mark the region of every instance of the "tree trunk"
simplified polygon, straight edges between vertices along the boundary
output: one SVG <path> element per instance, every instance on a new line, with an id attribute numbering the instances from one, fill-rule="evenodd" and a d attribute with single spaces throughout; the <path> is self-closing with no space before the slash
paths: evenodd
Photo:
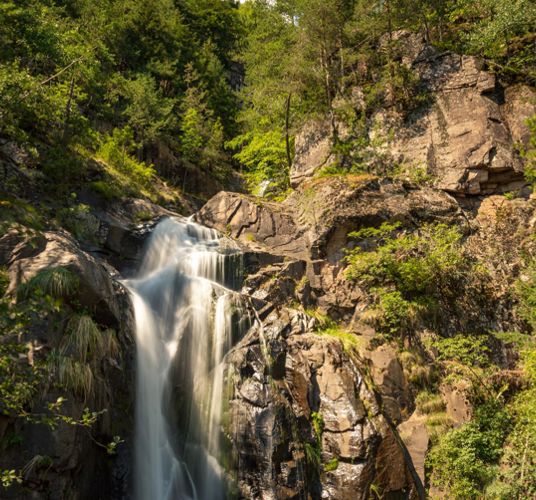
<path id="1" fill-rule="evenodd" d="M 71 79 L 68 100 L 66 106 L 64 118 L 64 124 L 63 128 L 62 137 L 63 141 L 65 141 L 67 137 L 68 124 L 70 119 L 71 112 L 72 100 L 74 95 L 75 75 L 73 71 L 73 75 Z"/>
<path id="2" fill-rule="evenodd" d="M 292 160 L 290 142 L 289 128 L 290 120 L 290 115 L 291 97 L 293 93 L 289 92 L 286 102 L 285 125 L 285 131 L 286 149 L 287 161 L 289 172 L 292 165 Z"/>

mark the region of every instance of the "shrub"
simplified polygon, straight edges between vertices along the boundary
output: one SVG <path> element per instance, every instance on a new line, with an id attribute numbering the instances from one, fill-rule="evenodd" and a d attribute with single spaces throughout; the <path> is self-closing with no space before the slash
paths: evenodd
<path id="1" fill-rule="evenodd" d="M 461 244 L 461 234 L 457 229 L 441 224 L 427 224 L 413 233 L 398 232 L 399 224 L 384 223 L 378 228 L 368 227 L 348 235 L 357 240 L 359 246 L 348 251 L 346 258 L 348 265 L 346 274 L 349 279 L 358 281 L 370 291 L 375 299 L 377 308 L 381 311 L 379 327 L 387 333 L 405 333 L 411 328 L 417 319 L 427 316 L 431 319 L 439 302 L 453 296 L 453 291 L 470 267 Z"/>
<path id="2" fill-rule="evenodd" d="M 128 128 L 121 129 L 114 129 L 112 136 L 105 136 L 96 155 L 111 167 L 115 169 L 143 187 L 149 187 L 155 175 L 155 171 L 153 167 L 137 161 L 133 156 L 138 146 L 134 143 L 132 131 Z"/>
<path id="3" fill-rule="evenodd" d="M 248 132 L 238 136 L 226 144 L 227 148 L 238 150 L 233 157 L 246 167 L 246 179 L 249 189 L 255 194 L 259 194 L 259 189 L 263 182 L 267 181 L 272 192 L 283 192 L 289 188 L 289 172 L 284 134 L 277 130 L 270 130 L 265 132 Z"/>
<path id="4" fill-rule="evenodd" d="M 438 351 L 437 359 L 440 361 L 455 361 L 463 365 L 474 367 L 485 367 L 489 365 L 490 348 L 486 345 L 487 340 L 487 336 L 479 336 L 459 334 L 453 337 L 440 339 L 434 342 L 434 345 Z"/>
<path id="5" fill-rule="evenodd" d="M 481 492 L 494 478 L 495 471 L 493 467 L 501 456 L 503 444 L 509 430 L 511 419 L 507 411 L 503 409 L 498 402 L 492 401 L 484 404 L 476 409 L 474 420 L 450 431 L 441 438 L 437 446 L 432 449 L 427 459 L 427 463 L 432 469 L 432 484 L 448 493 L 451 498 L 462 499 L 472 499 L 481 498 Z"/>
<path id="6" fill-rule="evenodd" d="M 91 212 L 89 206 L 82 204 L 79 204 L 63 208 L 58 211 L 58 219 L 61 225 L 67 229 L 77 239 L 83 241 L 94 241 L 100 227 L 99 221 Z"/>

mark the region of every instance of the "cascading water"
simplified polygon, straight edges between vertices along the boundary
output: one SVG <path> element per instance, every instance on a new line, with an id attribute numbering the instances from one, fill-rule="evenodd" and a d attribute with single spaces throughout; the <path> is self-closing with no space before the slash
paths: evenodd
<path id="1" fill-rule="evenodd" d="M 185 220 L 168 218 L 158 224 L 151 237 L 138 276 L 125 282 L 131 294 L 135 312 L 137 344 L 137 393 L 135 447 L 135 491 L 137 500 L 205 499 L 215 500 L 226 497 L 225 476 L 220 465 L 221 441 L 220 421 L 224 391 L 224 356 L 249 323 L 248 314 L 241 308 L 239 295 L 234 292 L 240 281 L 241 255 L 231 241 L 220 237 L 217 232 Z"/>

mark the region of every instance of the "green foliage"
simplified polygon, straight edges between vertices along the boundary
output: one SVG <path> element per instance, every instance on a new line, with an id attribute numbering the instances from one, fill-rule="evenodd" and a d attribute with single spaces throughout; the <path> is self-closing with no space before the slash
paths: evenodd
<path id="1" fill-rule="evenodd" d="M 38 208 L 29 204 L 20 199 L 8 197 L 7 199 L 0 199 L 0 232 L 5 233 L 10 229 L 15 228 L 22 233 L 31 236 L 36 236 L 45 226 L 44 217 L 47 211 L 40 207 Z"/>
<path id="2" fill-rule="evenodd" d="M 310 470 L 317 471 L 319 470 L 321 463 L 321 456 L 320 451 L 316 445 L 309 443 L 305 443 L 304 446 L 306 462 Z"/>
<path id="3" fill-rule="evenodd" d="M 186 79 L 188 87 L 182 103 L 183 116 L 180 125 L 181 134 L 180 147 L 183 158 L 186 162 L 201 168 L 210 173 L 219 179 L 224 180 L 229 171 L 223 151 L 224 141 L 224 131 L 221 118 L 215 116 L 213 110 L 209 107 L 208 100 L 209 100 L 205 85 L 197 72 L 191 64 L 186 68 Z"/>
<path id="4" fill-rule="evenodd" d="M 460 0 L 457 5 L 461 15 L 474 20 L 466 35 L 461 37 L 467 51 L 489 58 L 500 64 L 503 71 L 522 74 L 531 78 L 536 78 L 534 67 L 536 56 L 534 52 L 534 40 L 531 40 L 530 34 L 534 34 L 536 23 L 536 7 L 531 0 L 482 0 L 478 2 L 471 2 L 467 0 Z"/>
<path id="5" fill-rule="evenodd" d="M 22 475 L 15 470 L 0 470 L 0 481 L 3 487 L 7 488 L 15 482 L 21 484 L 23 480 Z"/>
<path id="6" fill-rule="evenodd" d="M 286 154 L 285 136 L 280 132 L 274 129 L 262 132 L 256 132 L 250 131 L 236 137 L 231 141 L 227 142 L 227 147 L 233 149 L 240 149 L 234 156 L 246 169 L 246 178 L 250 191 L 259 195 L 259 189 L 264 181 L 268 182 L 272 191 L 279 192 L 285 191 L 289 186 L 289 172 Z"/>
<path id="7" fill-rule="evenodd" d="M 456 228 L 440 224 L 423 226 L 413 233 L 402 232 L 396 235 L 399 224 L 383 223 L 379 228 L 364 228 L 348 235 L 358 241 L 358 246 L 348 251 L 346 258 L 348 265 L 346 274 L 349 279 L 359 281 L 376 297 L 376 307 L 380 312 L 379 327 L 391 334 L 408 331 L 416 318 L 432 315 L 440 302 L 450 295 L 455 284 L 460 281 L 469 270 L 470 266 L 461 246 L 461 235 Z"/>
<path id="8" fill-rule="evenodd" d="M 126 128 L 121 130 L 115 129 L 111 135 L 104 138 L 97 153 L 97 156 L 118 172 L 128 177 L 131 181 L 144 187 L 148 187 L 153 179 L 155 172 L 152 166 L 148 166 L 139 162 L 131 156 L 135 153 L 137 147 L 133 139 L 133 134 L 130 129 Z"/>
<path id="9" fill-rule="evenodd" d="M 486 345 L 487 341 L 487 336 L 476 336 L 459 334 L 450 338 L 444 338 L 437 340 L 434 344 L 438 351 L 437 359 L 440 361 L 454 361 L 463 365 L 474 367 L 485 367 L 489 365 L 489 356 L 491 353 L 489 347 Z"/>
<path id="10" fill-rule="evenodd" d="M 427 459 L 427 463 L 433 470 L 432 483 L 449 494 L 450 498 L 463 499 L 472 499 L 481 498 L 481 492 L 493 479 L 495 471 L 493 467 L 501 456 L 503 447 L 511 422 L 511 418 L 507 411 L 498 402 L 489 402 L 476 409 L 474 420 L 450 431 L 440 439 L 439 444 L 432 450 Z"/>
<path id="11" fill-rule="evenodd" d="M 312 412 L 311 415 L 311 421 L 314 433 L 317 440 L 317 442 L 321 443 L 323 430 L 324 428 L 324 422 L 322 416 L 317 412 Z"/>
<path id="12" fill-rule="evenodd" d="M 528 148 L 521 152 L 526 161 L 524 172 L 525 179 L 533 188 L 536 184 L 536 115 L 527 120 L 527 125 L 530 131 L 530 136 Z"/>
<path id="13" fill-rule="evenodd" d="M 239 73 L 234 60 L 242 31 L 237 4 L 232 0 L 214 2 L 210 0 L 174 2 L 170 0 L 156 0 L 149 5 L 135 0 L 78 0 L 74 2 L 51 2 L 43 0 L 4 1 L 0 9 L 0 43 L 3 49 L 0 58 L 0 132 L 3 136 L 39 150 L 39 163 L 45 176 L 44 188 L 57 190 L 57 184 L 74 185 L 85 179 L 93 164 L 76 153 L 81 146 L 91 152 L 99 149 L 99 156 L 127 176 L 133 175 L 133 184 L 149 185 L 153 174 L 150 165 L 156 156 L 160 161 L 161 172 L 175 182 L 186 167 L 180 159 L 180 145 L 188 143 L 192 113 L 190 103 L 188 73 L 193 68 L 198 76 L 196 85 L 205 92 L 204 103 L 207 113 L 200 116 L 208 143 L 202 147 L 209 154 L 200 158 L 207 166 L 228 158 L 222 144 L 236 129 L 235 118 L 239 105 L 230 79 Z M 116 129 L 131 131 L 132 148 L 113 133 L 110 139 L 106 134 Z M 158 153 L 163 150 L 169 152 L 163 157 Z M 99 135 L 106 135 L 102 143 L 98 139 Z"/>
<path id="14" fill-rule="evenodd" d="M 306 442 L 304 446 L 306 462 L 308 466 L 309 473 L 314 477 L 318 476 L 320 472 L 321 463 L 322 435 L 324 427 L 324 422 L 322 416 L 317 412 L 311 412 L 311 425 L 313 433 L 314 443 Z"/>
<path id="15" fill-rule="evenodd" d="M 359 345 L 359 338 L 354 334 L 345 330 L 328 316 L 315 309 L 306 309 L 305 313 L 316 320 L 315 327 L 315 332 L 319 335 L 332 337 L 338 339 L 341 343 L 344 350 L 348 353 L 356 349 Z"/>
<path id="16" fill-rule="evenodd" d="M 104 349 L 103 337 L 97 325 L 90 316 L 83 314 L 81 315 L 74 315 L 69 319 L 61 347 L 61 354 L 75 354 L 80 361 L 85 363 L 90 358 L 95 356 L 102 357 Z"/>
<path id="17" fill-rule="evenodd" d="M 63 208 L 58 211 L 57 217 L 61 225 L 67 229 L 75 238 L 81 241 L 95 241 L 100 225 L 99 220 L 92 214 L 89 206 L 84 204 L 76 204 L 71 206 Z"/>
<path id="18" fill-rule="evenodd" d="M 333 457 L 329 462 L 324 465 L 324 472 L 329 472 L 333 471 L 337 469 L 339 465 L 339 461 L 337 457 Z"/>
<path id="19" fill-rule="evenodd" d="M 340 340 L 344 350 L 347 352 L 350 352 L 354 350 L 359 346 L 359 342 L 357 337 L 355 334 L 348 332 L 341 328 L 337 326 L 323 329 L 317 331 L 318 335 L 323 335 L 333 337 Z"/>
<path id="20" fill-rule="evenodd" d="M 536 329 L 536 261 L 532 260 L 523 272 L 523 274 L 516 284 L 516 290 L 519 301 L 518 312 L 521 318 L 527 322 L 533 330 Z"/>
<path id="21" fill-rule="evenodd" d="M 93 181 L 90 185 L 91 188 L 102 196 L 105 200 L 112 200 L 121 198 L 124 194 L 124 193 L 120 186 L 116 185 L 114 182 L 101 180 L 102 181 Z"/>
<path id="22" fill-rule="evenodd" d="M 514 425 L 505 445 L 497 480 L 492 486 L 494 491 L 499 491 L 496 497 L 501 499 L 512 498 L 529 498 L 536 495 L 536 368 L 536 352 L 533 348 L 524 353 L 524 370 L 530 386 L 518 394 L 515 398 L 511 406 Z"/>
<path id="23" fill-rule="evenodd" d="M 43 373 L 40 367 L 36 366 L 21 366 L 19 359 L 19 354 L 25 354 L 27 350 L 26 346 L 12 342 L 0 345 L 0 413 L 4 415 L 17 415 L 30 403 L 36 394 L 43 379 Z"/>

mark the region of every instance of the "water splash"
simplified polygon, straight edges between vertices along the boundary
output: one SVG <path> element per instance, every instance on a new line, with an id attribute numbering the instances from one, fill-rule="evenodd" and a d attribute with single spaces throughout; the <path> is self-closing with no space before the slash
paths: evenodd
<path id="1" fill-rule="evenodd" d="M 214 231 L 185 220 L 169 218 L 158 224 L 151 237 L 138 276 L 125 283 L 131 293 L 135 313 L 137 352 L 137 383 L 135 465 L 135 495 L 138 500 L 204 499 L 217 500 L 226 496 L 225 474 L 221 466 L 221 436 L 220 423 L 224 390 L 224 356 L 249 324 L 249 318 L 234 289 L 238 288 L 241 277 L 241 256 L 234 244 Z"/>

